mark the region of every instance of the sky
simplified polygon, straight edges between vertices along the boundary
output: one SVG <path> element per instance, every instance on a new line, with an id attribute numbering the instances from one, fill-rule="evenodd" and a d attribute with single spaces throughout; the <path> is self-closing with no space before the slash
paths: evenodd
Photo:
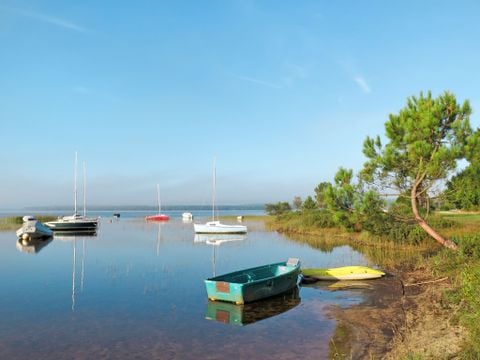
<path id="1" fill-rule="evenodd" d="M 398 113 L 408 97 L 431 90 L 435 97 L 447 90 L 455 93 L 459 102 L 469 99 L 474 110 L 470 121 L 475 128 L 480 125 L 480 27 L 478 23 L 480 3 L 473 1 L 278 1 L 220 0 L 198 1 L 103 1 L 1 0 L 0 9 L 0 209 L 73 204 L 75 152 L 78 152 L 78 186 L 81 193 L 85 163 L 87 196 L 89 205 L 156 205 L 156 184 L 159 183 L 163 205 L 211 204 L 213 159 L 216 158 L 218 204 L 254 204 L 292 200 L 294 196 L 313 195 L 316 184 L 332 180 L 339 166 L 359 171 L 365 161 L 361 146 L 367 136 L 384 136 L 384 124 L 390 113 Z"/>

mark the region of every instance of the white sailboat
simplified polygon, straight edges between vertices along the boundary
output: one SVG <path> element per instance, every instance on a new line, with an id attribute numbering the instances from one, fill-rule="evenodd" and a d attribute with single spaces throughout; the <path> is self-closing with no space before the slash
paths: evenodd
<path id="1" fill-rule="evenodd" d="M 45 223 L 46 226 L 55 231 L 85 231 L 89 232 L 97 230 L 99 219 L 97 218 L 91 218 L 86 216 L 86 175 L 85 162 L 84 165 L 84 187 L 83 191 L 84 199 L 84 204 L 83 215 L 77 214 L 77 152 L 75 152 L 75 159 L 74 182 L 74 214 L 69 216 L 64 216 L 57 219 L 57 220 Z"/>
<path id="2" fill-rule="evenodd" d="M 194 224 L 194 230 L 196 234 L 242 234 L 247 233 L 247 227 L 244 225 L 233 225 L 223 224 L 218 220 L 218 216 L 216 213 L 216 164 L 214 159 L 213 174 L 213 183 L 212 206 L 212 220 L 204 224 Z"/>

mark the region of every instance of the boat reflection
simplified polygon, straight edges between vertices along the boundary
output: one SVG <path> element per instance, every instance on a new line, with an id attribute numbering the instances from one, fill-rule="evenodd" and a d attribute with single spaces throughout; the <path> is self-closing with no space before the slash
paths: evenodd
<path id="1" fill-rule="evenodd" d="M 78 239 L 82 237 L 96 237 L 97 235 L 97 231 L 95 230 L 84 230 L 82 231 L 55 231 L 54 234 L 54 238 L 55 240 L 68 241 L 72 241 Z"/>
<path id="2" fill-rule="evenodd" d="M 210 245 L 219 245 L 223 243 L 234 241 L 241 241 L 246 239 L 248 235 L 242 234 L 195 234 L 194 241 L 194 243 L 206 243 Z"/>
<path id="3" fill-rule="evenodd" d="M 58 231 L 54 233 L 54 239 L 62 241 L 72 242 L 72 248 L 73 253 L 72 260 L 72 292 L 71 297 L 72 301 L 71 308 L 72 312 L 75 311 L 76 300 L 77 294 L 77 250 L 77 241 L 82 241 L 81 267 L 80 280 L 80 292 L 83 292 L 84 288 L 85 280 L 85 270 L 86 248 L 86 240 L 98 236 L 96 231 L 79 231 L 58 232 Z"/>
<path id="4" fill-rule="evenodd" d="M 208 300 L 207 308 L 205 318 L 209 320 L 214 320 L 223 323 L 242 326 L 251 324 L 268 318 L 273 317 L 288 311 L 300 304 L 301 300 L 298 286 L 294 290 L 271 298 L 241 305 L 219 301 L 214 301 Z"/>
<path id="5" fill-rule="evenodd" d="M 194 238 L 194 243 L 204 243 L 208 245 L 212 245 L 213 249 L 212 250 L 212 270 L 213 276 L 216 276 L 217 249 L 221 244 L 227 243 L 241 241 L 245 240 L 247 236 L 244 234 L 196 234 Z"/>
<path id="6" fill-rule="evenodd" d="M 17 240 L 16 244 L 16 248 L 20 251 L 22 252 L 36 254 L 43 248 L 50 243 L 53 239 L 52 237 L 49 238 L 33 240 L 26 240 L 21 238 Z"/>

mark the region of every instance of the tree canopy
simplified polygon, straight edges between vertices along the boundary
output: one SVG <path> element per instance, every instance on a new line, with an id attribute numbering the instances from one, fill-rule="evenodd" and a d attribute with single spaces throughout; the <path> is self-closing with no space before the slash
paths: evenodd
<path id="1" fill-rule="evenodd" d="M 416 222 L 432 237 L 446 247 L 456 249 L 456 245 L 443 237 L 427 224 L 418 210 L 418 202 L 423 197 L 428 197 L 429 193 L 439 180 L 445 180 L 456 169 L 457 161 L 465 157 L 472 138 L 472 131 L 469 120 L 471 109 L 468 101 L 458 104 L 455 96 L 451 92 L 446 92 L 434 99 L 429 91 L 425 96 L 422 92 L 418 97 L 413 96 L 407 99 L 407 105 L 396 114 L 391 114 L 385 125 L 386 135 L 388 142 L 383 146 L 379 136 L 373 138 L 367 137 L 364 143 L 363 152 L 368 160 L 364 165 L 361 175 L 362 179 L 372 185 L 380 192 L 387 194 L 401 196 L 409 193 L 413 217 Z M 391 193 L 392 189 L 396 192 Z"/>

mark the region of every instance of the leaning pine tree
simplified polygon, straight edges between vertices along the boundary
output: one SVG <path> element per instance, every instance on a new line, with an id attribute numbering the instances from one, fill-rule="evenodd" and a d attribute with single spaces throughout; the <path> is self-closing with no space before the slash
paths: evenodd
<path id="1" fill-rule="evenodd" d="M 364 166 L 361 175 L 366 182 L 384 189 L 393 188 L 398 191 L 397 195 L 409 194 L 412 212 L 416 223 L 438 242 L 449 249 L 457 250 L 457 244 L 445 238 L 429 225 L 419 211 L 419 200 L 428 198 L 429 192 L 437 182 L 446 180 L 456 169 L 457 161 L 465 157 L 465 151 L 469 137 L 473 136 L 469 120 L 471 110 L 468 100 L 461 105 L 457 103 L 456 98 L 452 93 L 447 92 L 434 99 L 429 91 L 426 96 L 422 93 L 417 97 L 408 98 L 406 106 L 397 114 L 391 114 L 385 126 L 388 141 L 383 147 L 379 137 L 373 138 L 367 137 L 364 143 L 363 152 L 368 159 Z"/>

